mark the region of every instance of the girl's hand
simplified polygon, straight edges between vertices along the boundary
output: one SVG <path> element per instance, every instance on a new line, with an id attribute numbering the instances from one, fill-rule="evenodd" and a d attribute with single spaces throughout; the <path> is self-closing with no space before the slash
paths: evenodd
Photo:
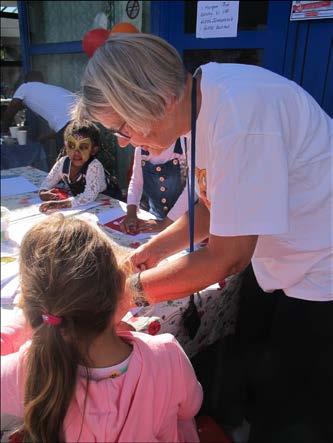
<path id="1" fill-rule="evenodd" d="M 139 231 L 139 220 L 136 216 L 126 215 L 124 219 L 122 221 L 119 226 L 120 226 L 121 231 L 127 234 L 137 234 Z"/>
<path id="2" fill-rule="evenodd" d="M 49 214 L 50 213 L 54 212 L 60 209 L 64 209 L 72 207 L 71 206 L 71 201 L 69 200 L 64 200 L 60 201 L 49 201 L 41 204 L 39 208 L 40 212 Z"/>
<path id="3" fill-rule="evenodd" d="M 39 192 L 39 196 L 42 201 L 51 201 L 58 200 L 59 198 L 57 194 L 57 193 L 54 192 L 55 189 L 50 189 L 52 190 L 42 190 Z"/>
<path id="4" fill-rule="evenodd" d="M 153 219 L 147 220 L 143 220 L 139 219 L 139 224 L 138 222 L 139 228 L 139 232 L 150 232 L 154 233 L 159 232 L 163 230 L 170 224 L 166 222 L 166 219 L 162 220 L 157 220 Z"/>

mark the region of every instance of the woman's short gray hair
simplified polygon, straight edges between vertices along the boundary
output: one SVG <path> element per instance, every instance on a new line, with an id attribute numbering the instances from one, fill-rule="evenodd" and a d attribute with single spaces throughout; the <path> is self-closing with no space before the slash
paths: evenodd
<path id="1" fill-rule="evenodd" d="M 108 112 L 115 112 L 135 130 L 145 133 L 150 129 L 151 122 L 162 119 L 165 115 L 167 106 L 173 99 L 179 101 L 183 97 L 187 74 L 181 59 L 175 48 L 159 37 L 148 34 L 140 33 L 136 34 L 112 34 L 105 44 L 97 50 L 85 69 L 82 81 L 82 94 L 77 106 L 77 114 L 98 122 L 98 116 Z"/>

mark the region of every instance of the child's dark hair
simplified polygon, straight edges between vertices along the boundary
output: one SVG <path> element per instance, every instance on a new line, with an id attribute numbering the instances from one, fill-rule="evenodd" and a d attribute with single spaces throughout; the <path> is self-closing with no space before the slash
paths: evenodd
<path id="1" fill-rule="evenodd" d="M 33 330 L 32 342 L 27 352 L 23 434 L 24 441 L 50 443 L 64 441 L 63 422 L 75 389 L 78 364 L 89 367 L 88 349 L 93 339 L 103 332 L 109 325 L 118 305 L 118 301 L 123 292 L 125 280 L 125 274 L 118 263 L 113 251 L 117 248 L 105 234 L 96 227 L 87 222 L 57 214 L 49 217 L 32 228 L 24 237 L 20 253 L 20 266 L 22 297 L 21 303 L 25 315 Z M 47 324 L 41 316 L 46 313 L 62 320 L 58 325 Z"/>
<path id="2" fill-rule="evenodd" d="M 64 140 L 70 135 L 74 136 L 77 135 L 91 139 L 93 146 L 99 147 L 101 143 L 100 136 L 100 131 L 98 127 L 93 123 L 87 120 L 79 121 L 73 119 L 67 126 L 64 132 Z"/>

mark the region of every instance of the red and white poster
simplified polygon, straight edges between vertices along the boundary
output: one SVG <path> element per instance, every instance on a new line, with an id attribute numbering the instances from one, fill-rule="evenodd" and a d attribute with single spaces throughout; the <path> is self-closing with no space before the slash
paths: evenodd
<path id="1" fill-rule="evenodd" d="M 292 4 L 290 19 L 291 21 L 300 20 L 320 19 L 324 19 L 333 18 L 333 1 L 313 1 L 293 1 Z"/>

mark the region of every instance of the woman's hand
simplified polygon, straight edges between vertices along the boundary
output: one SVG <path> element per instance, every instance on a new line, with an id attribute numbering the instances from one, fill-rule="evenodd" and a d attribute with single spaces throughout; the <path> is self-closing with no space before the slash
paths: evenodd
<path id="1" fill-rule="evenodd" d="M 39 196 L 42 201 L 51 201 L 58 200 L 59 198 L 58 194 L 55 192 L 55 188 L 54 188 L 50 190 L 42 190 L 39 192 Z"/>
<path id="2" fill-rule="evenodd" d="M 164 257 L 161 252 L 156 248 L 151 247 L 148 243 L 144 245 L 142 245 L 138 248 L 129 256 L 127 260 L 129 261 L 134 273 L 137 272 L 155 267 Z"/>
<path id="3" fill-rule="evenodd" d="M 64 209 L 72 207 L 71 206 L 71 201 L 69 200 L 63 200 L 59 201 L 49 201 L 41 204 L 39 208 L 40 212 L 49 214 L 50 213 L 54 212 L 60 209 Z"/>

